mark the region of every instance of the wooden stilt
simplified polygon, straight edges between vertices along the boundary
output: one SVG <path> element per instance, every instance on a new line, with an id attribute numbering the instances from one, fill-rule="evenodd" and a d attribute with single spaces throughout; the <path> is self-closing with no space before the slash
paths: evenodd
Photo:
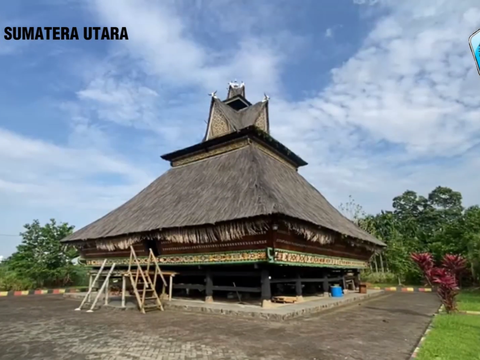
<path id="1" fill-rule="evenodd" d="M 92 281 L 93 283 L 93 274 L 90 274 L 89 277 L 89 288 L 90 290 L 93 286 Z M 90 292 L 87 296 L 87 302 L 90 302 L 91 296 Z"/>
<path id="2" fill-rule="evenodd" d="M 122 308 L 125 308 L 125 304 L 126 286 L 126 275 L 123 275 L 122 278 L 122 297 L 121 304 Z"/>
<path id="3" fill-rule="evenodd" d="M 205 289 L 206 293 L 205 302 L 210 303 L 208 302 L 213 302 L 213 282 L 212 275 L 210 269 L 207 269 L 206 274 L 206 285 Z"/>
<path id="4" fill-rule="evenodd" d="M 98 291 L 93 303 L 91 307 L 87 312 L 93 312 L 93 311 L 100 296 L 107 284 L 108 280 L 110 277 L 115 267 L 115 263 L 113 263 L 106 277 L 106 278 L 101 287 Z"/>
<path id="5" fill-rule="evenodd" d="M 166 287 L 163 283 L 162 285 L 162 290 L 160 298 L 163 300 L 165 300 L 166 296 L 167 298 L 166 291 Z"/>
<path id="6" fill-rule="evenodd" d="M 329 283 L 327 278 L 326 277 L 322 283 L 324 294 L 324 296 L 329 296 Z"/>
<path id="7" fill-rule="evenodd" d="M 262 307 L 267 307 L 267 308 L 271 306 L 271 285 L 270 281 L 269 270 L 264 268 L 261 272 L 261 293 Z"/>
<path id="8" fill-rule="evenodd" d="M 90 287 L 86 295 L 82 301 L 79 307 L 74 310 L 79 311 L 80 311 L 84 304 L 90 299 L 90 295 L 93 289 L 93 287 L 99 278 L 103 270 L 105 265 L 106 265 L 107 259 L 104 259 L 104 260 L 97 274 Z M 97 296 L 98 298 L 98 293 Z"/>
<path id="9" fill-rule="evenodd" d="M 170 275 L 169 280 L 169 301 L 173 300 L 172 299 L 172 295 L 173 283 L 173 275 Z"/>
<path id="10" fill-rule="evenodd" d="M 109 297 L 109 278 L 106 278 L 105 280 L 106 284 L 105 289 L 105 305 L 108 305 Z"/>
<path id="11" fill-rule="evenodd" d="M 355 291 L 358 287 L 359 288 L 360 285 L 359 270 L 355 270 L 354 273 L 355 277 L 354 275 L 354 279 Z"/>
<path id="12" fill-rule="evenodd" d="M 299 272 L 297 272 L 296 285 L 296 294 L 297 302 L 299 302 L 303 300 L 302 290 L 302 286 L 301 277 Z"/>

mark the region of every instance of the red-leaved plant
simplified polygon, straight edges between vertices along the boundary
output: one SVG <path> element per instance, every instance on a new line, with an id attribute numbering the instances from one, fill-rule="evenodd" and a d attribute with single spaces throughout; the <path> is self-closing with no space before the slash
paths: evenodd
<path id="1" fill-rule="evenodd" d="M 431 287 L 436 286 L 438 295 L 447 312 L 448 313 L 456 311 L 456 302 L 455 298 L 459 293 L 458 281 L 460 274 L 466 269 L 466 260 L 458 255 L 445 255 L 442 261 L 442 267 L 436 267 L 434 263 L 432 255 L 428 253 L 413 253 L 411 256 L 412 260 L 419 266 L 427 282 Z"/>

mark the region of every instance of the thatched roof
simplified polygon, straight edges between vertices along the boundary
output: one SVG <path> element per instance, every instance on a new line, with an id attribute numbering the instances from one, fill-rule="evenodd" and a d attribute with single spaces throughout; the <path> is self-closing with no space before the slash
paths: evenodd
<path id="1" fill-rule="evenodd" d="M 279 158 L 273 156 L 255 142 L 247 142 L 241 148 L 181 166 L 173 167 L 157 179 L 132 199 L 93 223 L 79 230 L 63 241 L 77 241 L 95 239 L 127 239 L 128 245 L 136 239 L 133 235 L 144 233 L 158 234 L 158 238 L 162 238 L 172 241 L 200 242 L 213 240 L 228 240 L 259 230 L 267 224 L 259 220 L 271 215 L 280 216 L 284 219 L 291 220 L 290 224 L 298 230 L 305 223 L 305 234 L 311 234 L 310 239 L 315 241 L 321 238 L 314 234 L 316 230 L 327 229 L 372 245 L 383 246 L 383 243 L 359 228 L 341 214 L 310 184 L 297 171 L 295 167 Z M 219 229 L 223 229 L 219 239 Z"/>
<path id="2" fill-rule="evenodd" d="M 376 247 L 385 245 L 358 227 L 342 215 L 311 185 L 296 171 L 307 163 L 269 135 L 268 98 L 253 105 L 245 99 L 245 88 L 243 84 L 230 83 L 227 101 L 221 101 L 213 95 L 206 135 L 202 143 L 162 156 L 166 160 L 170 161 L 172 168 L 123 205 L 63 240 L 67 242 L 94 240 L 97 247 L 112 249 L 116 247 L 125 248 L 144 238 L 193 243 L 239 239 L 246 235 L 263 232 L 270 227 L 273 218 L 308 240 L 324 243 L 333 241 L 336 234 L 344 235 L 353 244 Z"/>

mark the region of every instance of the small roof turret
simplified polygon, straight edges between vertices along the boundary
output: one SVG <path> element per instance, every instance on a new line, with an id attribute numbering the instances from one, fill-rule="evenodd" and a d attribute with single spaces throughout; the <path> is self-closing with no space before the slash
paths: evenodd
<path id="1" fill-rule="evenodd" d="M 239 83 L 236 80 L 232 81 L 228 84 L 228 89 L 227 100 L 232 98 L 238 95 L 241 95 L 244 99 L 245 97 L 245 86 L 243 82 Z"/>

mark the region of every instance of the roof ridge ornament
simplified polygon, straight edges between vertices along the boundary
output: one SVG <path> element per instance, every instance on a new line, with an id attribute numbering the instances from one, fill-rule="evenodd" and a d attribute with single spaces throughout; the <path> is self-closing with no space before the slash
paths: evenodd
<path id="1" fill-rule="evenodd" d="M 216 93 L 218 92 L 216 91 L 213 92 L 209 94 L 207 94 L 213 98 L 217 98 Z"/>
<path id="2" fill-rule="evenodd" d="M 230 81 L 228 85 L 229 85 L 229 88 L 233 88 L 235 89 L 240 88 L 245 86 L 244 82 L 243 81 L 239 84 L 236 79 L 234 81 Z"/>
<path id="3" fill-rule="evenodd" d="M 264 93 L 264 97 L 262 101 L 263 102 L 267 102 L 270 98 L 266 93 Z"/>

